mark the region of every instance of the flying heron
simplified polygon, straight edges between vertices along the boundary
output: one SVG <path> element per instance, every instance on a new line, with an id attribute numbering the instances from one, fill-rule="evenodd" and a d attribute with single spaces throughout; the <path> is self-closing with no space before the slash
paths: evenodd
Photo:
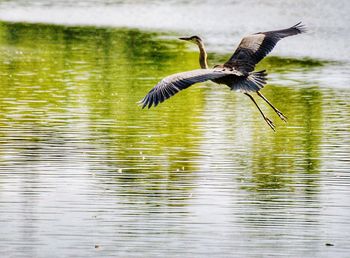
<path id="1" fill-rule="evenodd" d="M 225 84 L 232 90 L 243 92 L 246 95 L 252 100 L 266 122 L 270 126 L 272 130 L 275 130 L 275 126 L 271 120 L 265 115 L 256 102 L 250 92 L 256 92 L 258 96 L 262 98 L 277 114 L 286 123 L 287 117 L 270 102 L 260 91 L 266 83 L 266 78 L 267 74 L 265 70 L 254 72 L 255 65 L 261 61 L 268 53 L 270 53 L 279 40 L 286 37 L 299 34 L 306 31 L 304 26 L 300 22 L 295 25 L 287 29 L 256 33 L 245 37 L 241 41 L 239 45 L 233 54 L 226 63 L 214 66 L 213 68 L 208 68 L 207 59 L 207 54 L 202 40 L 199 36 L 183 37 L 179 39 L 184 40 L 194 43 L 198 46 L 200 53 L 199 58 L 199 62 L 202 69 L 198 69 L 185 72 L 178 73 L 168 76 L 163 79 L 153 88 L 149 92 L 140 102 L 142 108 L 155 106 L 174 95 L 178 92 L 187 88 L 193 84 L 210 80 L 219 84 Z"/>

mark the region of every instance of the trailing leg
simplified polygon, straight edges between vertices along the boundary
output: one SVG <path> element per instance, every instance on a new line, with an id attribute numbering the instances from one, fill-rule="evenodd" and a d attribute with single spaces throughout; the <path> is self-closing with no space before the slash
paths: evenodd
<path id="1" fill-rule="evenodd" d="M 254 99 L 250 94 L 246 93 L 243 93 L 246 95 L 253 101 L 255 105 L 258 109 L 261 114 L 266 122 L 271 128 L 274 132 L 275 130 L 275 126 L 272 121 L 268 118 L 267 118 L 258 105 Z"/>
<path id="2" fill-rule="evenodd" d="M 266 102 L 268 103 L 281 119 L 282 120 L 285 122 L 287 122 L 287 118 L 281 111 L 274 107 L 272 103 L 270 102 L 269 101 L 267 98 L 258 91 L 256 93 Z"/>

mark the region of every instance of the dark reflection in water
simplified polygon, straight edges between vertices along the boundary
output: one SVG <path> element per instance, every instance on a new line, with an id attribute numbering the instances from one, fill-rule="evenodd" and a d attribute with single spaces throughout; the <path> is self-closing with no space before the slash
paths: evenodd
<path id="1" fill-rule="evenodd" d="M 350 119 L 349 90 L 318 86 L 306 80 L 289 81 L 287 86 L 279 85 L 291 74 L 317 74 L 321 68 L 333 64 L 307 58 L 298 60 L 273 57 L 267 59 L 260 66 L 268 69 L 274 81 L 264 89 L 264 94 L 290 118 L 288 124 L 282 123 L 268 107 L 263 108 L 277 124 L 277 132 L 273 133 L 266 125 L 247 97 L 211 83 L 202 84 L 187 90 L 152 110 L 142 110 L 135 104 L 159 79 L 168 74 L 198 67 L 198 54 L 188 51 L 186 43 L 168 40 L 165 35 L 128 30 L 0 23 L 0 229 L 0 254 L 31 257 L 64 256 L 84 257 L 139 256 L 244 256 L 257 257 L 274 255 L 292 257 L 344 256 L 349 250 L 350 225 L 349 220 Z M 210 54 L 211 64 L 226 58 Z M 336 246 L 327 248 L 328 241 Z"/>

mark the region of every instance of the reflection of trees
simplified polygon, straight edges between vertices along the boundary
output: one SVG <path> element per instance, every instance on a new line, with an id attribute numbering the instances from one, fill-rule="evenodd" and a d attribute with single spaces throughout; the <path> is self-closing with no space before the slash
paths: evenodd
<path id="1" fill-rule="evenodd" d="M 176 190 L 178 194 L 187 196 L 186 190 L 192 181 L 189 171 L 193 171 L 197 166 L 193 161 L 198 154 L 197 150 L 199 135 L 196 124 L 202 107 L 202 92 L 198 90 L 190 93 L 182 93 L 181 98 L 164 103 L 162 109 L 145 111 L 140 109 L 136 104 L 155 83 L 164 75 L 196 67 L 197 60 L 192 53 L 183 51 L 184 43 L 158 39 L 155 33 L 143 33 L 137 30 L 123 30 L 43 25 L 12 24 L 0 23 L 0 43 L 5 50 L 6 55 L 0 57 L 1 64 L 0 121 L 3 125 L 0 133 L 6 137 L 6 148 L 19 139 L 17 134 L 21 134 L 20 146 L 40 146 L 40 155 L 48 149 L 56 148 L 57 163 L 64 156 L 72 159 L 87 156 L 92 170 L 96 170 L 106 176 L 111 172 L 117 172 L 121 169 L 123 173 L 111 173 L 109 177 L 113 177 L 120 182 L 130 182 L 128 190 L 133 191 L 140 188 L 159 190 Z M 29 161 L 24 152 L 18 151 L 24 155 L 22 162 L 45 162 L 45 156 L 41 155 L 39 160 Z M 35 157 L 36 149 L 30 148 L 34 153 L 30 156 Z M 171 101 L 176 102 L 173 109 Z M 143 185 L 136 188 L 136 184 Z"/>
<path id="2" fill-rule="evenodd" d="M 262 61 L 258 66 L 269 71 L 269 73 L 287 73 L 295 71 L 308 71 L 313 68 L 317 68 L 318 67 L 323 66 L 327 63 L 326 62 L 309 58 L 297 59 L 282 57 L 273 56 L 269 56 L 262 60 Z"/>
<path id="3" fill-rule="evenodd" d="M 278 241 L 293 224 L 297 229 L 293 232 L 288 232 L 288 237 L 303 234 L 307 238 L 306 228 L 311 227 L 317 232 L 318 228 L 314 226 L 319 224 L 320 207 L 318 198 L 320 174 L 320 154 L 322 132 L 321 128 L 322 120 L 322 97 L 320 89 L 314 87 L 293 89 L 281 88 L 270 86 L 265 91 L 267 97 L 289 117 L 289 123 L 285 126 L 280 121 L 276 133 L 261 129 L 261 124 L 254 127 L 251 151 L 251 163 L 243 173 L 242 178 L 245 182 L 243 189 L 248 192 L 243 201 L 249 204 L 241 216 L 241 223 L 254 230 L 254 234 L 248 237 L 255 238 L 265 237 Z M 272 111 L 268 114 L 277 122 L 277 118 Z M 255 120 L 259 118 L 257 113 Z M 302 227 L 302 233 L 298 227 Z"/>
<path id="4" fill-rule="evenodd" d="M 293 126 L 279 126 L 275 134 L 266 133 L 266 131 L 260 130 L 254 134 L 254 140 L 252 154 L 252 180 L 255 184 L 255 190 L 272 190 L 281 189 L 289 191 L 292 190 L 293 186 L 301 184 L 306 188 L 315 186 L 315 182 L 316 178 L 309 175 L 318 172 L 319 168 L 321 133 L 320 129 L 322 120 L 321 99 L 320 91 L 316 88 L 307 88 L 299 89 L 296 94 L 284 89 L 282 91 L 270 86 L 267 91 L 268 96 L 273 90 L 274 94 L 270 98 L 272 102 L 283 109 L 289 118 L 289 123 Z M 305 182 L 299 181 L 300 180 L 305 180 Z"/>

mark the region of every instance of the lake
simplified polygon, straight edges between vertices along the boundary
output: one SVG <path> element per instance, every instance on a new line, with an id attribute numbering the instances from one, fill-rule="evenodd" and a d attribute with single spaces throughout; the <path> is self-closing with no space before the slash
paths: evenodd
<path id="1" fill-rule="evenodd" d="M 170 1 L 165 4 L 155 1 L 146 4 L 142 1 L 62 2 L 39 1 L 35 4 L 25 1 L 4 1 L 0 13 L 0 207 L 0 257 L 330 257 L 348 257 L 350 253 L 350 84 L 348 45 L 341 43 L 350 38 L 347 22 L 331 12 L 329 26 L 316 26 L 318 18 L 327 9 L 315 8 L 315 14 L 309 15 L 300 5 L 308 1 L 287 2 L 290 10 L 280 4 L 272 7 L 271 2 L 249 1 L 245 4 L 225 0 L 226 8 L 214 8 L 212 12 L 225 14 L 231 5 L 241 11 L 243 25 L 230 31 L 227 22 L 217 31 L 208 19 L 200 29 L 199 22 L 172 23 L 165 18 L 182 20 L 175 14 L 187 9 L 195 10 L 196 1 Z M 169 74 L 199 68 L 197 48 L 176 38 L 180 35 L 193 34 L 197 27 L 208 43 L 210 65 L 224 62 L 241 36 L 247 32 L 283 28 L 299 21 L 290 19 L 301 8 L 305 23 L 311 28 L 308 34 L 282 40 L 270 56 L 261 62 L 255 70 L 268 69 L 269 83 L 261 92 L 289 118 L 285 124 L 264 102 L 257 98 L 259 104 L 276 125 L 276 133 L 268 127 L 251 101 L 246 96 L 210 82 L 198 84 L 180 93 L 153 109 L 142 109 L 136 104 L 161 79 Z M 254 3 L 259 5 L 252 10 L 277 10 L 267 21 L 244 23 L 248 18 L 244 8 Z M 330 6 L 340 14 L 350 9 L 346 0 Z M 214 2 L 208 1 L 198 5 L 202 14 L 215 7 Z M 156 13 L 163 13 L 164 25 L 147 18 Z M 97 16 L 108 11 L 131 16 L 129 24 L 124 16 Z M 286 19 L 278 24 L 272 23 L 284 15 Z M 167 17 L 172 7 L 175 13 Z M 133 16 L 139 10 L 141 17 Z M 143 11 L 150 7 L 150 14 Z"/>

